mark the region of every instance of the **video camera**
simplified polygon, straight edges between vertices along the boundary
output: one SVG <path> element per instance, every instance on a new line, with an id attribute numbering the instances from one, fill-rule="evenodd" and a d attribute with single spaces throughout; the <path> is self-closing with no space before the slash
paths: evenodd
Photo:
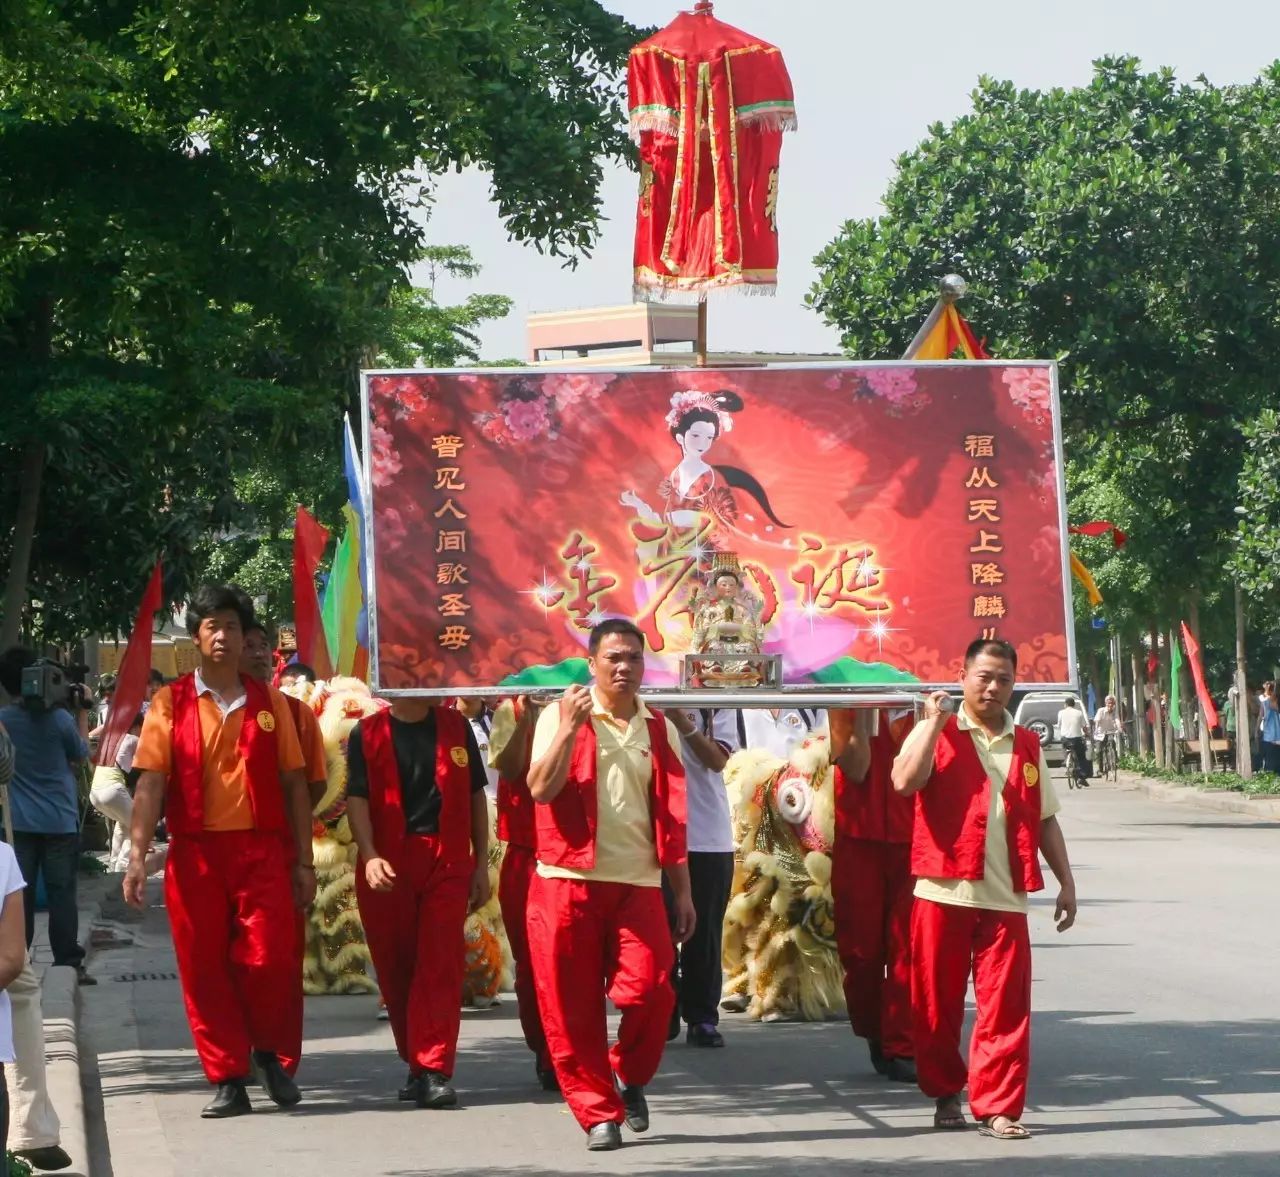
<path id="1" fill-rule="evenodd" d="M 22 670 L 21 685 L 19 700 L 22 706 L 34 712 L 45 712 L 61 706 L 75 710 L 86 710 L 93 702 L 85 681 L 89 667 L 82 665 L 62 665 L 47 659 L 41 659 Z"/>

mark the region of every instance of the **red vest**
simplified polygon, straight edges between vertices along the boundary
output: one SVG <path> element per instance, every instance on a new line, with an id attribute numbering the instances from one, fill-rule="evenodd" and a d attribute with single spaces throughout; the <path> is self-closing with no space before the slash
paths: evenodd
<path id="1" fill-rule="evenodd" d="M 892 765 L 904 738 L 915 722 L 910 714 L 892 723 L 888 711 L 880 711 L 878 732 L 870 740 L 871 759 L 867 775 L 860 783 L 848 781 L 839 766 L 835 767 L 835 820 L 837 833 L 845 837 L 897 844 L 909 844 L 912 839 L 914 804 L 912 798 L 899 795 L 894 791 L 891 778 Z"/>
<path id="2" fill-rule="evenodd" d="M 912 871 L 915 876 L 978 880 L 984 878 L 984 859 L 990 799 L 990 781 L 969 733 L 960 729 L 954 715 L 942 730 L 936 746 L 933 771 L 925 788 L 917 793 L 912 849 Z M 1040 744 L 1033 731 L 1017 726 L 1009 775 L 1002 792 L 1011 875 L 1015 890 L 1034 892 L 1044 888 L 1039 862 L 1039 838 L 1041 807 L 1039 772 Z"/>
<path id="3" fill-rule="evenodd" d="M 472 853 L 470 835 L 471 791 L 468 765 L 467 722 L 462 714 L 451 707 L 435 707 L 436 741 L 435 779 L 442 798 L 438 829 L 445 865 L 461 865 L 470 861 Z M 390 710 L 383 710 L 364 717 L 359 724 L 369 790 L 369 804 L 375 847 L 398 871 L 402 847 L 407 833 L 403 805 L 400 774 L 393 743 Z"/>
<path id="4" fill-rule="evenodd" d="M 586 722 L 579 728 L 574 742 L 566 783 L 553 802 L 536 805 L 536 827 L 538 858 L 543 864 L 588 871 L 594 867 L 598 813 L 597 774 L 597 740 L 592 722 Z M 669 744 L 664 716 L 650 715 L 647 721 L 653 769 L 650 786 L 650 804 L 658 861 L 663 868 L 687 862 L 686 796 L 683 765 Z"/>
<path id="5" fill-rule="evenodd" d="M 527 777 L 532 741 L 532 732 L 526 732 L 524 753 L 525 769 L 516 780 L 499 777 L 497 797 L 497 835 L 500 840 L 528 849 L 537 849 L 535 803 L 528 788 Z M 520 704 L 518 700 L 512 700 L 516 718 L 520 718 Z"/>
<path id="6" fill-rule="evenodd" d="M 280 773 L 274 711 L 270 692 L 263 684 L 241 675 L 246 692 L 243 721 L 237 747 L 246 767 L 246 785 L 256 830 L 286 834 L 290 831 Z M 204 832 L 204 748 L 194 674 L 188 672 L 170 684 L 173 711 L 172 728 L 172 765 L 166 795 L 165 820 L 171 834 L 194 835 Z"/>

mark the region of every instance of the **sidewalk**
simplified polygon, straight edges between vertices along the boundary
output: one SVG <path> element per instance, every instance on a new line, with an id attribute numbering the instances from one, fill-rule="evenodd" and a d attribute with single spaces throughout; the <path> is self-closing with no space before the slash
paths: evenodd
<path id="1" fill-rule="evenodd" d="M 1280 796 L 1255 796 L 1229 791 L 1196 788 L 1193 777 L 1185 784 L 1149 778 L 1133 772 L 1119 771 L 1117 783 L 1134 788 L 1155 800 L 1185 805 L 1213 812 L 1243 814 L 1269 821 L 1280 821 Z"/>
<path id="2" fill-rule="evenodd" d="M 81 1079 L 78 1037 L 80 1010 L 80 989 L 74 969 L 54 966 L 48 935 L 48 913 L 40 910 L 36 914 L 34 935 L 31 948 L 32 968 L 41 982 L 48 1094 L 61 1123 L 61 1146 L 72 1159 L 71 1167 L 60 1171 L 68 1177 L 90 1177 L 84 1098 Z M 93 929 L 98 917 L 103 897 L 119 886 L 119 875 L 82 875 L 78 876 L 79 939 L 88 957 L 92 952 Z"/>

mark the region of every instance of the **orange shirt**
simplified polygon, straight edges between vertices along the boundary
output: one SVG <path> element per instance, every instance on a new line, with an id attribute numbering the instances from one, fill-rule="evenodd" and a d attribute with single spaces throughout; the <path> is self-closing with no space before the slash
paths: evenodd
<path id="1" fill-rule="evenodd" d="M 203 746 L 204 829 L 214 831 L 242 830 L 255 828 L 246 779 L 246 766 L 238 746 L 244 718 L 244 704 L 238 705 L 224 716 L 218 702 L 207 692 L 197 698 Z M 155 694 L 148 709 L 134 760 L 135 769 L 162 773 L 167 778 L 172 768 L 173 703 L 170 689 L 164 686 Z M 289 706 L 278 690 L 268 687 L 276 723 L 275 731 L 280 773 L 298 771 L 306 766 Z"/>
<path id="2" fill-rule="evenodd" d="M 308 783 L 317 782 L 326 783 L 328 778 L 326 752 L 318 720 L 314 712 L 304 703 L 299 710 L 299 719 L 296 725 L 299 744 L 305 764 L 305 778 Z"/>

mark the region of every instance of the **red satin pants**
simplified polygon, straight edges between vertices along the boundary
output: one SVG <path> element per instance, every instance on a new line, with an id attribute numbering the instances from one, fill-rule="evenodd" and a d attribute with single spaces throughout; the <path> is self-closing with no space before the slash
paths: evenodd
<path id="1" fill-rule="evenodd" d="M 530 887 L 536 871 L 536 852 L 530 848 L 510 843 L 506 846 L 500 870 L 498 896 L 504 925 L 515 963 L 515 988 L 519 1017 L 526 1044 L 534 1055 L 538 1069 L 549 1069 L 551 1064 L 537 998 L 526 923 Z"/>
<path id="2" fill-rule="evenodd" d="M 968 1084 L 971 1111 L 978 1120 L 1001 1114 L 1018 1120 L 1024 1111 L 1030 1054 L 1031 955 L 1026 915 L 942 904 L 916 898 L 912 918 L 912 1005 L 918 1079 L 922 1092 L 935 1099 L 959 1093 Z M 966 989 L 972 971 L 977 1011 L 967 1068 L 960 1047 Z"/>
<path id="3" fill-rule="evenodd" d="M 186 1010 L 195 1046 L 208 1081 L 215 1084 L 250 1077 L 250 1050 L 273 1051 L 290 1074 L 296 1071 L 301 1053 L 303 1018 L 302 967 L 303 930 L 300 915 L 294 903 L 289 852 L 279 835 L 246 829 L 172 838 L 163 882 Z"/>
<path id="4" fill-rule="evenodd" d="M 832 881 L 837 948 L 845 974 L 844 987 L 849 1019 L 854 1033 L 862 1038 L 880 1042 L 884 1055 L 894 1058 L 914 1058 L 912 1034 L 910 932 L 914 882 L 910 868 L 910 845 L 837 836 L 833 850 Z"/>
<path id="5" fill-rule="evenodd" d="M 660 1065 L 675 996 L 669 980 L 674 954 L 661 888 L 568 879 L 550 879 L 535 875 L 530 891 L 527 928 L 542 1021 L 556 1075 L 569 1108 L 584 1130 L 606 1121 L 621 1123 L 625 1112 L 612 1076 L 629 1085 L 648 1085 Z M 616 1044 L 608 1045 L 605 995 L 622 1011 Z"/>
<path id="6" fill-rule="evenodd" d="M 374 892 L 365 881 L 362 860 L 357 867 L 357 897 L 361 919 L 398 1052 L 415 1074 L 431 1069 L 449 1078 L 453 1076 L 461 1016 L 461 998 L 465 968 L 464 928 L 473 869 L 469 860 L 445 864 L 437 835 L 406 835 L 396 866 L 397 877 L 391 892 Z"/>

